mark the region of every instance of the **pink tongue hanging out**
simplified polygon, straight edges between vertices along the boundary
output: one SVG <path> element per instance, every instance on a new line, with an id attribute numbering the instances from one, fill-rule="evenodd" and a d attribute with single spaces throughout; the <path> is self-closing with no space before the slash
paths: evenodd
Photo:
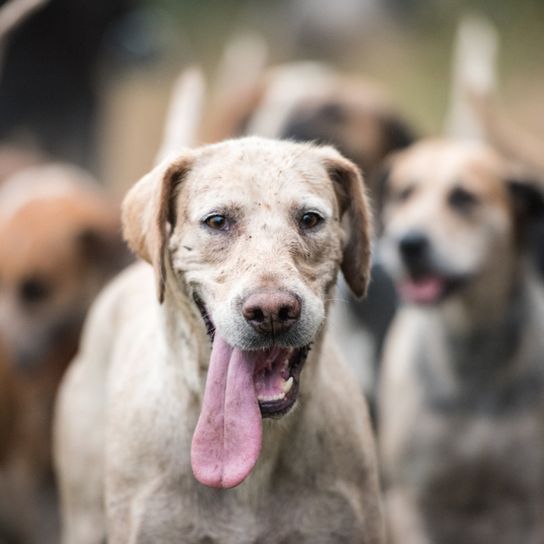
<path id="1" fill-rule="evenodd" d="M 247 477 L 255 465 L 261 449 L 262 435 L 262 421 L 253 378 L 255 366 L 256 352 L 250 352 L 230 347 L 216 330 L 209 366 L 201 413 L 192 439 L 191 459 L 194 476 L 204 485 L 219 488 L 230 488 L 238 485 Z"/>

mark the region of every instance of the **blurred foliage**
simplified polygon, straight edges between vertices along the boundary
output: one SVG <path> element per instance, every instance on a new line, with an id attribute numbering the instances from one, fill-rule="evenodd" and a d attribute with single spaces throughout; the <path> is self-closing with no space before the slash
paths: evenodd
<path id="1" fill-rule="evenodd" d="M 188 57 L 213 71 L 224 44 L 238 30 L 249 30 L 263 33 L 269 45 L 271 62 L 280 62 L 302 57 L 310 57 L 330 61 L 344 68 L 354 70 L 380 79 L 388 86 L 399 103 L 428 133 L 440 130 L 447 102 L 450 80 L 452 49 L 459 20 L 465 13 L 477 13 L 489 18 L 498 28 L 501 38 L 499 61 L 501 93 L 506 101 L 519 100 L 520 91 L 530 82 L 531 93 L 536 96 L 544 90 L 544 0 L 375 0 L 375 5 L 380 7 L 387 15 L 385 24 L 371 25 L 361 29 L 360 40 L 336 55 L 323 53 L 323 48 L 310 51 L 301 49 L 293 50 L 290 35 L 296 31 L 292 25 L 290 10 L 299 0 L 144 0 L 144 4 L 164 12 L 177 30 L 180 44 L 176 52 L 177 58 L 186 61 Z M 544 112 L 533 120 L 544 129 Z"/>

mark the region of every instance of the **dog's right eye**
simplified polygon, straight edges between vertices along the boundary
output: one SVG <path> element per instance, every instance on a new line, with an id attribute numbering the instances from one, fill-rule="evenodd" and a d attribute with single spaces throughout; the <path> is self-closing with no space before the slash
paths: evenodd
<path id="1" fill-rule="evenodd" d="M 212 214 L 204 219 L 205 225 L 211 229 L 216 230 L 222 231 L 227 229 L 228 225 L 227 219 L 224 215 L 218 214 Z"/>
<path id="2" fill-rule="evenodd" d="M 36 277 L 23 279 L 19 285 L 18 290 L 20 299 L 26 303 L 36 303 L 41 302 L 47 298 L 50 294 L 52 289 L 50 284 L 42 278 Z"/>
<path id="3" fill-rule="evenodd" d="M 411 197 L 415 190 L 414 184 L 406 187 L 400 191 L 396 194 L 396 200 L 399 202 L 403 202 L 407 200 Z"/>

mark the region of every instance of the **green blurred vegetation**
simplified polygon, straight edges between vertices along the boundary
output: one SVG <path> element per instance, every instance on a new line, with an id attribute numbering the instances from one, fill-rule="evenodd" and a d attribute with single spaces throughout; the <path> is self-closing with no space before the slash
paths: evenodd
<path id="1" fill-rule="evenodd" d="M 378 0 L 382 6 L 386 6 L 389 16 L 387 23 L 361 33 L 361 39 L 339 54 L 324 56 L 322 50 L 313 55 L 311 51 L 295 54 L 285 50 L 285 26 L 289 27 L 288 23 L 290 0 L 144 0 L 149 4 L 167 13 L 191 48 L 191 57 L 213 72 L 224 44 L 236 31 L 257 31 L 265 36 L 270 48 L 272 62 L 288 61 L 301 56 L 327 60 L 346 68 L 378 78 L 388 86 L 399 103 L 426 133 L 440 131 L 447 103 L 450 78 L 452 50 L 457 24 L 465 13 L 480 14 L 490 19 L 498 28 L 501 38 L 499 61 L 501 96 L 508 109 L 523 122 L 544 133 L 544 108 L 539 99 L 544 93 L 544 0 Z"/>

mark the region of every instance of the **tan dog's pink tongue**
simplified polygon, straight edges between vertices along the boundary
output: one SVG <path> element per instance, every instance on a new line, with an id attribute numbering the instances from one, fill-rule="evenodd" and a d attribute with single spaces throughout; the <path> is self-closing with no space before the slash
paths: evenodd
<path id="1" fill-rule="evenodd" d="M 262 434 L 262 421 L 253 379 L 255 354 L 230 347 L 216 331 L 209 366 L 201 413 L 192 439 L 191 458 L 193 472 L 197 480 L 207 486 L 219 488 L 230 488 L 238 485 L 247 477 L 255 465 L 261 450 Z"/>

